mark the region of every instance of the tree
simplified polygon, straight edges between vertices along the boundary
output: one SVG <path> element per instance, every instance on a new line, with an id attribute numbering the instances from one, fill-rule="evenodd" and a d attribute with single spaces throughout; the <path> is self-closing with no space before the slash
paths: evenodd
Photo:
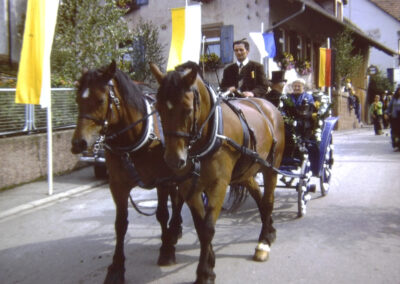
<path id="1" fill-rule="evenodd" d="M 83 68 L 96 68 L 110 63 L 112 59 L 117 61 L 121 70 L 128 73 L 133 77 L 144 81 L 148 76 L 147 61 L 151 60 L 159 65 L 164 62 L 161 55 L 162 48 L 158 44 L 158 31 L 152 24 L 143 22 L 131 32 L 123 16 L 128 11 L 117 6 L 115 0 L 64 0 L 60 3 L 59 14 L 54 41 L 51 61 L 52 65 L 53 81 L 58 81 L 62 83 L 75 81 L 80 75 Z M 142 54 L 127 43 L 133 43 L 133 47 L 141 45 L 140 50 L 146 52 Z M 137 38 L 141 40 L 142 45 L 136 44 Z"/>
<path id="2" fill-rule="evenodd" d="M 368 87 L 368 103 L 372 103 L 374 99 L 375 95 L 379 94 L 380 95 L 385 93 L 385 91 L 393 91 L 393 86 L 388 78 L 384 75 L 382 71 L 378 69 L 378 72 L 375 74 L 370 76 L 370 79 Z"/>
<path id="3" fill-rule="evenodd" d="M 150 21 L 146 22 L 141 18 L 137 26 L 133 30 L 134 35 L 131 42 L 131 48 L 129 54 L 131 58 L 130 72 L 133 72 L 133 79 L 139 81 L 150 83 L 156 82 L 151 72 L 148 62 L 152 62 L 159 66 L 163 66 L 166 62 L 166 61 L 162 54 L 165 47 L 165 45 L 161 45 L 158 41 L 159 32 L 157 27 Z"/>
<path id="4" fill-rule="evenodd" d="M 344 83 L 345 79 L 354 77 L 360 70 L 363 64 L 363 56 L 355 49 L 353 45 L 352 32 L 347 28 L 342 32 L 337 34 L 333 40 L 335 52 L 335 74 L 337 86 L 340 87 Z"/>
<path id="5" fill-rule="evenodd" d="M 61 2 L 59 8 L 59 14 L 54 41 L 51 61 L 52 63 L 52 71 L 59 74 L 66 79 L 73 81 L 79 76 L 83 68 L 95 68 L 109 63 L 113 59 L 119 61 L 125 50 L 117 48 L 119 43 L 133 37 L 123 18 L 124 10 L 117 7 L 114 0 L 109 0 L 102 1 L 94 0 L 72 0 Z"/>

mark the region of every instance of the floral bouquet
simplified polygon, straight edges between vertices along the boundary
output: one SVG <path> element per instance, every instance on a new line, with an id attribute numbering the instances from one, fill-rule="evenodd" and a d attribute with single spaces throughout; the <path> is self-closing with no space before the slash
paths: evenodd
<path id="1" fill-rule="evenodd" d="M 305 60 L 298 60 L 295 64 L 295 68 L 297 73 L 300 75 L 309 75 L 312 71 L 311 63 L 309 61 Z"/>
<path id="2" fill-rule="evenodd" d="M 289 53 L 285 52 L 284 52 L 282 57 L 279 59 L 278 64 L 280 66 L 281 70 L 289 70 L 295 67 L 295 63 L 293 55 Z"/>

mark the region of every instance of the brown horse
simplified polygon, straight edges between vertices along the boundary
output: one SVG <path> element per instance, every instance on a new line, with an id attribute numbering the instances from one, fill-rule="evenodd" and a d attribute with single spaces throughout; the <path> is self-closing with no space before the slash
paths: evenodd
<path id="1" fill-rule="evenodd" d="M 132 82 L 126 74 L 116 68 L 114 60 L 110 65 L 102 68 L 85 72 L 80 79 L 76 99 L 78 105 L 79 113 L 77 124 L 72 140 L 72 152 L 77 155 L 95 143 L 97 137 L 101 135 L 105 142 L 106 165 L 109 173 L 109 183 L 112 196 L 116 206 L 115 230 L 116 234 L 116 245 L 112 264 L 109 267 L 105 283 L 123 283 L 125 269 L 124 240 L 128 225 L 128 200 L 131 189 L 139 184 L 143 187 L 149 189 L 157 187 L 158 201 L 156 216 L 161 226 L 161 234 L 162 244 L 158 261 L 158 265 L 169 265 L 175 263 L 175 245 L 182 232 L 182 221 L 180 213 L 182 208 L 183 202 L 178 193 L 175 181 L 171 179 L 172 173 L 163 160 L 163 148 L 161 140 L 160 124 L 152 108 L 150 99 L 143 95 L 138 86 Z M 169 214 L 167 203 L 170 195 L 172 206 L 172 215 L 168 226 Z M 138 183 L 137 176 L 140 178 Z"/>
<path id="2" fill-rule="evenodd" d="M 269 102 L 259 98 L 230 100 L 215 96 L 202 80 L 195 68 L 187 68 L 180 72 L 174 70 L 163 75 L 155 64 L 150 64 L 152 72 L 159 84 L 156 107 L 161 117 L 166 143 L 164 159 L 177 175 L 193 172 L 195 177 L 180 184 L 179 191 L 191 210 L 194 223 L 200 242 L 200 255 L 196 283 L 214 283 L 215 277 L 214 269 L 215 257 L 211 242 L 214 235 L 216 222 L 221 210 L 228 185 L 246 187 L 256 202 L 261 216 L 262 227 L 253 259 L 257 261 L 266 261 L 269 255 L 270 247 L 276 236 L 271 217 L 274 200 L 274 192 L 277 180 L 276 168 L 280 165 L 284 148 L 284 123 L 280 112 Z M 263 196 L 254 177 L 258 171 L 262 171 L 264 178 L 264 193 Z M 204 206 L 201 196 L 203 192 L 209 201 Z"/>

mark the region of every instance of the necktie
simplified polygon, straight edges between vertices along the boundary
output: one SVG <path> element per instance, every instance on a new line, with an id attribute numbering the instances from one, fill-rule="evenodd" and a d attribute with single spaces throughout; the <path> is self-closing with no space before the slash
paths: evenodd
<path id="1" fill-rule="evenodd" d="M 240 63 L 239 66 L 239 75 L 241 71 L 243 66 L 243 63 Z"/>

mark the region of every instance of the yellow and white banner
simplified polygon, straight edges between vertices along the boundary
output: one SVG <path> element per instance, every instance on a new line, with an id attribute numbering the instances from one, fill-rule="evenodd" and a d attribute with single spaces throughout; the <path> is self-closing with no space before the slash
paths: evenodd
<path id="1" fill-rule="evenodd" d="M 59 1 L 51 0 L 28 0 L 25 27 L 23 38 L 23 43 L 19 66 L 15 102 L 26 104 L 41 104 L 43 108 L 48 106 L 50 102 L 51 81 L 50 78 L 50 57 L 58 11 Z"/>
<path id="2" fill-rule="evenodd" d="M 171 9 L 172 23 L 172 36 L 167 67 L 167 71 L 173 70 L 176 66 L 189 60 L 194 62 L 199 63 L 201 46 L 201 5 L 192 5 L 184 7 Z"/>

